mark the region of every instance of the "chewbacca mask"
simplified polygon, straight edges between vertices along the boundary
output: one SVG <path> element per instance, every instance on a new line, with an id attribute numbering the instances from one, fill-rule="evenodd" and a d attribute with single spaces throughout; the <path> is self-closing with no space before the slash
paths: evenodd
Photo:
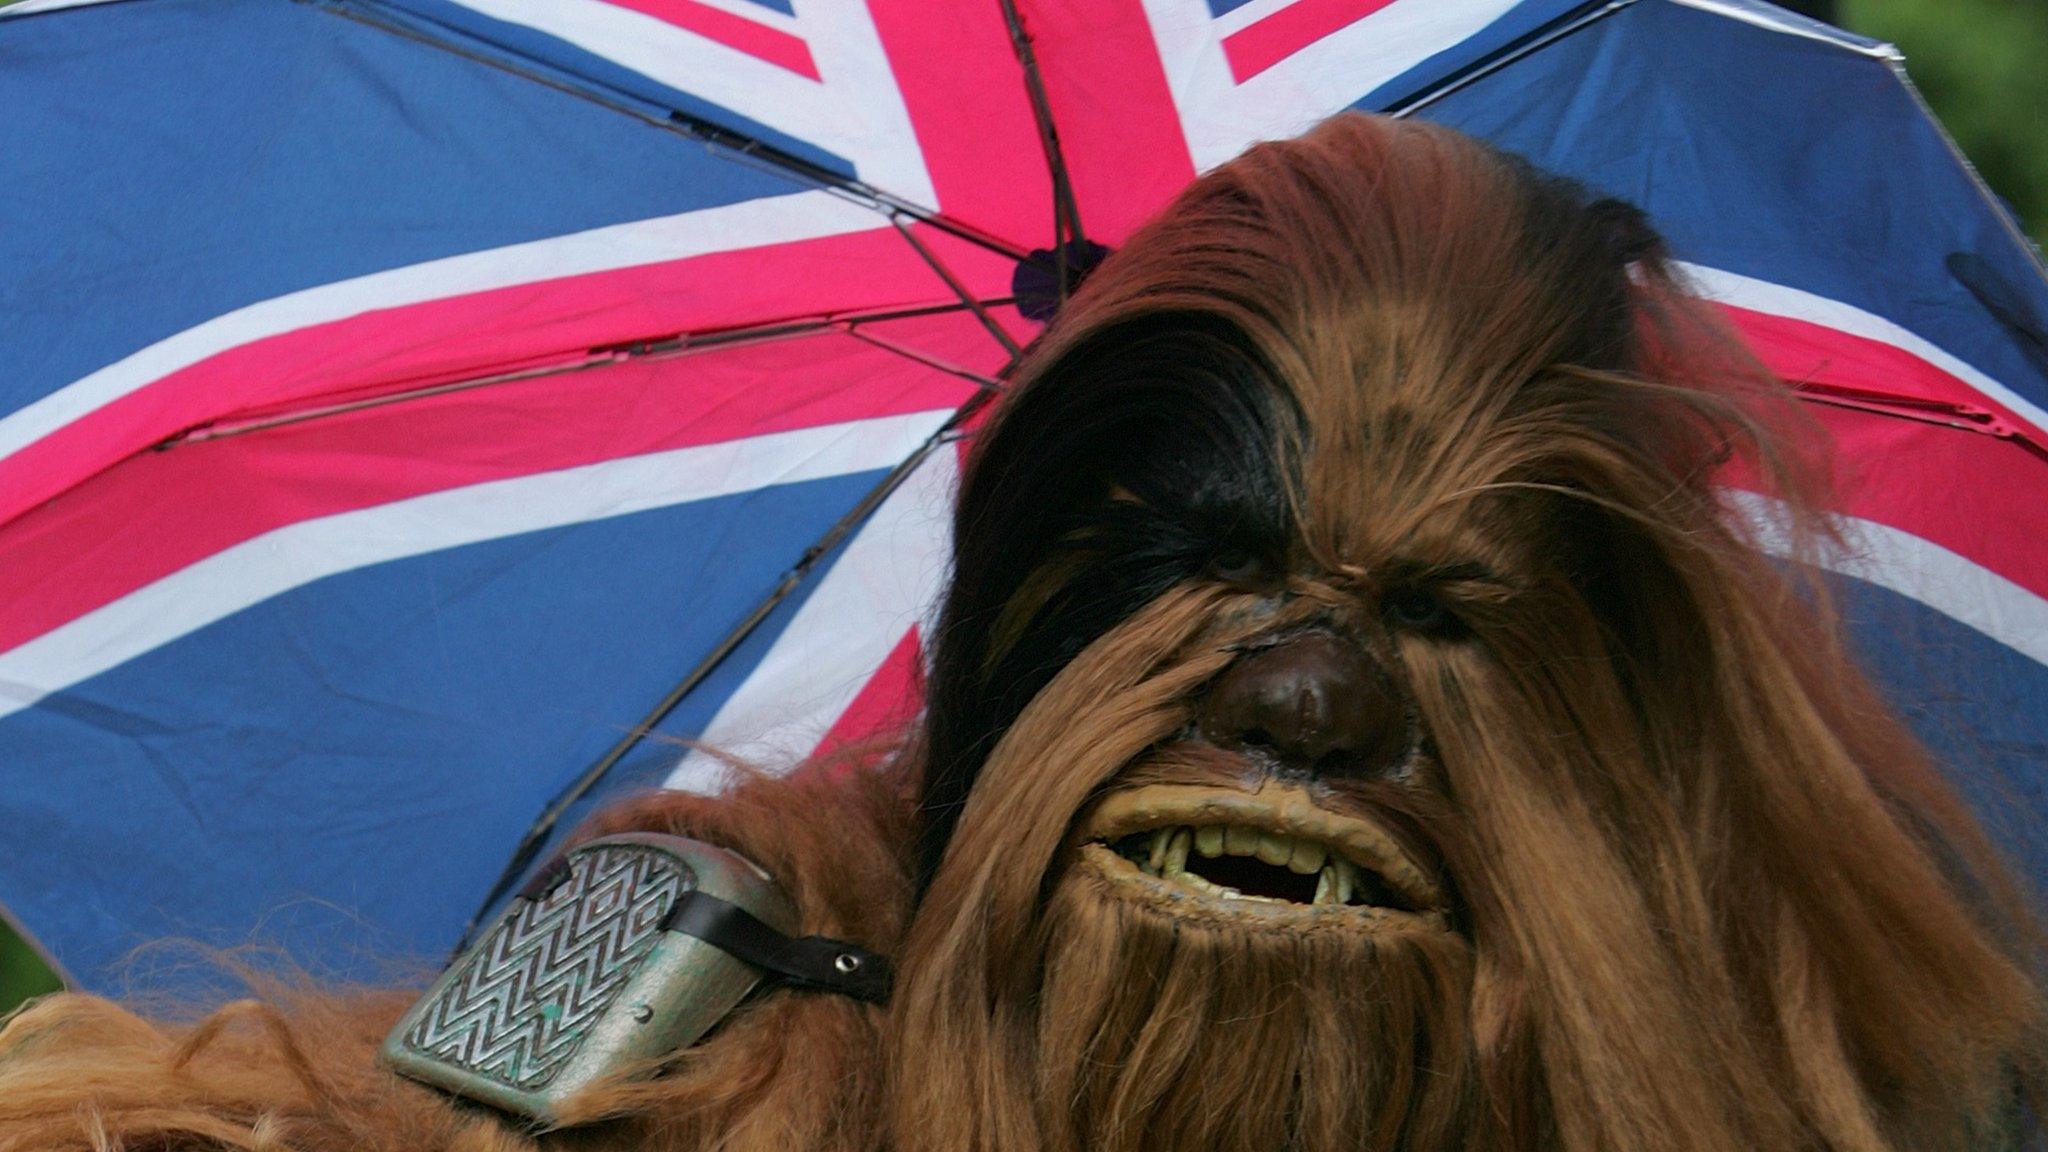
<path id="1" fill-rule="evenodd" d="M 2004 1147 L 2021 1138 L 2039 1070 L 2040 1009 L 2027 919 L 1967 815 L 1832 639 L 1822 591 L 1760 555 L 1715 483 L 1734 478 L 1779 494 L 1794 538 L 1825 542 L 1791 407 L 1678 288 L 1643 217 L 1438 127 L 1344 116 L 1295 141 L 1262 145 L 1201 179 L 1100 269 L 1031 352 L 978 445 L 959 502 L 955 561 L 920 731 L 894 756 L 747 780 L 724 798 L 651 796 L 607 813 L 591 831 L 674 831 L 731 846 L 777 873 L 814 931 L 895 955 L 899 985 L 888 1009 L 787 989 L 760 996 L 654 1078 L 591 1092 L 578 1126 L 542 1134 L 392 1077 L 369 1054 L 406 997 L 280 989 L 187 1026 L 154 1025 L 91 997 L 57 997 L 22 1014 L 0 1040 L 0 1146 L 315 1148 L 885 1148 L 939 1152 L 1128 1149 L 1900 1150 Z"/>

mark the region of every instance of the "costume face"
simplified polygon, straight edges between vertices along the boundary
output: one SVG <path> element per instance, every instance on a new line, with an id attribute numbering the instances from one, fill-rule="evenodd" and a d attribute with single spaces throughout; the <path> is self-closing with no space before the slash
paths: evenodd
<path id="1" fill-rule="evenodd" d="M 1897 794 L 1936 795 L 1921 759 L 1813 620 L 1815 606 L 1748 545 L 1712 483 L 1732 459 L 1762 483 L 1791 481 L 1769 391 L 1674 286 L 1642 217 L 1440 130 L 1353 118 L 1251 153 L 1202 181 L 1104 267 L 1036 349 L 978 448 L 958 513 L 956 573 L 931 678 L 923 806 L 925 879 L 897 1008 L 898 1130 L 937 1147 L 1637 1147 L 1649 1131 L 1676 1148 L 1859 1146 L 1915 1124 L 1887 1093 L 1920 1061 L 1867 1003 L 1802 999 L 1839 977 L 1905 990 L 1948 983 L 1927 961 L 1940 950 L 2013 996 L 1975 1026 L 2015 1036 L 2032 994 L 1935 860 L 1971 835 L 1944 800 L 1918 824 L 1898 819 Z M 2000 1074 L 1966 1056 L 1943 1076 L 1988 1092 Z M 1875 916 L 1928 944 L 1904 957 L 1872 936 Z M 1967 1129 L 1963 1107 L 1925 1131 Z"/>

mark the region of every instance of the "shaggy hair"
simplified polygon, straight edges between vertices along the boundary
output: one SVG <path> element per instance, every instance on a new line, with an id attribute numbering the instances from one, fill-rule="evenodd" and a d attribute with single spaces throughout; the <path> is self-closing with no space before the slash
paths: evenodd
<path id="1" fill-rule="evenodd" d="M 898 991 L 887 1010 L 793 990 L 763 995 L 657 1078 L 591 1093 L 581 1127 L 537 1135 L 374 1069 L 370 1053 L 406 998 L 321 992 L 232 1005 L 191 1028 L 154 1025 L 89 996 L 46 999 L 0 1033 L 0 1147 L 854 1149 L 1010 1152 L 1094 1149 L 1962 1150 L 2017 1141 L 2042 1073 L 2037 946 L 2026 910 L 1966 811 L 1839 646 L 1822 590 L 1763 556 L 1717 486 L 1733 477 L 1782 496 L 1794 536 L 1825 547 L 1809 427 L 1678 283 L 1641 215 L 1441 128 L 1350 115 L 1245 155 L 1202 178 L 1101 268 L 1032 351 L 975 450 L 957 512 L 956 559 L 919 730 L 893 758 L 748 780 L 726 797 L 651 796 L 610 812 L 591 831 L 673 831 L 732 846 L 785 880 L 809 931 L 844 936 L 897 957 Z M 1160 796 L 1369 829 L 1438 896 L 1375 907 L 1250 905 L 1190 895 L 1130 864 L 1117 839 Z M 1221 679 L 1256 653 L 1313 632 L 1357 654 L 1394 721 L 1382 757 L 1294 761 L 1214 736 L 1201 719 Z"/>

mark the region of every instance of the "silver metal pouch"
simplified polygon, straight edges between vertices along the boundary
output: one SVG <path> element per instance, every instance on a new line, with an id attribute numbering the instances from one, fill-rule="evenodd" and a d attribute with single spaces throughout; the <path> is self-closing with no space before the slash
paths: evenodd
<path id="1" fill-rule="evenodd" d="M 792 939 L 796 912 L 766 872 L 733 852 L 697 841 L 656 834 L 621 834 L 583 843 L 542 870 L 402 1018 L 381 1047 L 381 1058 L 403 1076 L 551 1125 L 562 1101 L 620 1070 L 653 1068 L 664 1057 L 695 1042 L 728 1014 L 765 978 L 881 1001 L 887 998 L 888 960 L 843 942 L 815 937 Z"/>

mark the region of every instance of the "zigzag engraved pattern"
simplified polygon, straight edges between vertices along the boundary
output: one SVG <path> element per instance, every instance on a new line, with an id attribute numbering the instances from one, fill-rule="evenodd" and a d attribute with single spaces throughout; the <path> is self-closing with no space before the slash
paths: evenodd
<path id="1" fill-rule="evenodd" d="M 660 923 L 695 878 L 665 853 L 633 846 L 609 846 L 571 855 L 571 876 L 539 902 L 520 902 L 466 957 L 459 975 L 406 1034 L 404 1043 L 420 1053 L 523 1090 L 542 1088 L 561 1070 L 653 945 Z"/>

